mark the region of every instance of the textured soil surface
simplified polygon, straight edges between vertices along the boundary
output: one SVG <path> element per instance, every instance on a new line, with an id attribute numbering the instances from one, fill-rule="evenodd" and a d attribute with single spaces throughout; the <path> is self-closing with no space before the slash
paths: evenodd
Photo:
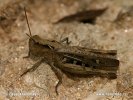
<path id="1" fill-rule="evenodd" d="M 133 36 L 133 0 L 13 0 L 11 3 L 11 0 L 0 0 L 0 100 L 133 100 Z M 67 37 L 73 42 L 69 45 L 76 46 L 81 46 L 96 49 L 111 50 L 115 49 L 118 53 L 117 57 L 120 61 L 120 64 L 118 72 L 117 79 L 111 80 L 104 78 L 97 77 L 85 78 L 78 78 L 73 80 L 64 75 L 63 76 L 63 82 L 58 89 L 59 95 L 57 96 L 55 92 L 55 87 L 58 81 L 58 80 L 54 73 L 51 69 L 50 66 L 45 63 L 41 64 L 34 72 L 28 73 L 25 76 L 21 77 L 20 76 L 24 71 L 37 62 L 29 58 L 22 58 L 28 55 L 28 41 L 29 37 L 24 33 L 29 33 L 24 13 L 24 5 L 27 10 L 28 19 L 30 24 L 32 35 L 38 35 L 45 39 L 53 39 L 59 41 L 64 38 Z M 53 24 L 60 19 L 64 17 L 75 13 L 81 11 L 92 9 L 101 9 L 107 7 L 107 9 L 104 13 L 96 19 L 95 24 L 76 22 L 67 23 L 63 23 Z"/>

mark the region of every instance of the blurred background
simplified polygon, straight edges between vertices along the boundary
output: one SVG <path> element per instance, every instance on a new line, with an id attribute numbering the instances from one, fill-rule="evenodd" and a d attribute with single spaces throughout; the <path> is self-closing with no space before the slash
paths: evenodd
<path id="1" fill-rule="evenodd" d="M 0 0 L 0 86 L 0 99 L 3 100 L 10 99 L 41 100 L 39 99 L 46 100 L 105 100 L 129 100 L 133 99 L 133 60 L 132 62 L 133 56 L 133 38 L 133 0 L 12 0 Z M 50 66 L 44 63 L 35 71 L 26 75 L 22 78 L 19 77 L 26 69 L 31 67 L 35 62 L 31 59 L 24 59 L 22 58 L 28 54 L 28 41 L 29 37 L 24 33 L 29 33 L 25 18 L 24 9 L 25 6 L 32 34 L 33 35 L 38 35 L 43 38 L 46 39 L 59 41 L 64 38 L 67 37 L 72 41 L 71 46 L 81 46 L 86 47 L 90 49 L 117 50 L 118 54 L 117 57 L 120 61 L 120 65 L 117 74 L 117 79 L 111 80 L 104 78 L 97 77 L 85 78 L 77 78 L 73 80 L 64 75 L 63 82 L 59 89 L 59 96 L 57 96 L 54 90 L 56 84 L 58 80 L 54 73 L 50 68 Z M 92 13 L 88 12 L 83 14 L 84 18 L 79 12 L 83 12 L 85 11 L 92 11 Z M 19 93 L 27 93 L 28 95 L 19 95 Z M 17 96 L 13 96 L 16 92 Z M 33 95 L 29 95 L 30 92 Z M 71 16 L 74 15 L 74 17 Z"/>

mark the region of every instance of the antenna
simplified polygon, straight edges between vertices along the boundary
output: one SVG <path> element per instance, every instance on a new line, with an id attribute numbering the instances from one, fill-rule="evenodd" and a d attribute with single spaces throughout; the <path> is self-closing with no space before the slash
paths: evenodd
<path id="1" fill-rule="evenodd" d="M 24 6 L 24 9 L 26 20 L 28 27 L 30 35 L 26 33 L 31 39 L 32 36 L 30 26 L 28 20 L 27 13 L 26 12 L 26 8 Z"/>

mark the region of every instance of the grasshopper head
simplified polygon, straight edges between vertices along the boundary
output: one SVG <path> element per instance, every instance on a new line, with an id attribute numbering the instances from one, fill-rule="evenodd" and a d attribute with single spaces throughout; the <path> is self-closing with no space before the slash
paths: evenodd
<path id="1" fill-rule="evenodd" d="M 37 35 L 32 35 L 34 36 L 30 36 L 29 42 L 30 41 L 37 43 L 38 43 L 41 38 Z"/>
<path id="2" fill-rule="evenodd" d="M 29 42 L 29 47 L 33 47 L 35 45 L 42 46 L 45 47 L 43 46 L 48 45 L 46 41 L 45 43 L 42 38 L 41 39 L 38 35 L 34 35 L 30 37 Z"/>
<path id="3" fill-rule="evenodd" d="M 50 55 L 51 51 L 52 51 L 51 48 L 47 43 L 47 40 L 44 44 L 40 43 L 42 42 L 42 40 L 39 36 L 35 35 L 33 36 L 29 39 L 29 54 L 31 58 L 35 58 L 42 57 Z"/>

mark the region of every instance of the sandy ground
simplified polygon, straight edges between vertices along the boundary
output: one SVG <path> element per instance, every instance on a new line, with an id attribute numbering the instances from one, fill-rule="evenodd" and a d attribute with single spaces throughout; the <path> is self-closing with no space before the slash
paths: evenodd
<path id="1" fill-rule="evenodd" d="M 64 100 L 132 100 L 133 98 L 133 51 L 133 12 L 130 10 L 133 4 L 133 0 L 28 0 L 15 0 L 11 3 L 10 0 L 0 0 L 0 100 Z M 27 9 L 27 13 L 31 29 L 33 35 L 37 34 L 45 39 L 54 39 L 60 41 L 62 38 L 69 37 L 70 41 L 72 41 L 71 45 L 75 45 L 84 46 L 89 48 L 102 49 L 108 50 L 109 49 L 116 49 L 118 52 L 118 58 L 120 62 L 117 79 L 111 80 L 104 78 L 97 77 L 87 78 L 81 78 L 74 80 L 70 79 L 64 75 L 63 81 L 62 85 L 58 89 L 59 93 L 58 97 L 54 90 L 56 84 L 58 80 L 54 73 L 51 69 L 50 66 L 44 63 L 35 71 L 27 74 L 23 77 L 19 77 L 24 71 L 32 66 L 36 62 L 31 59 L 24 59 L 22 58 L 28 54 L 28 41 L 29 37 L 24 33 L 29 33 L 26 22 L 23 8 L 25 5 Z M 90 9 L 98 9 L 108 7 L 106 11 L 102 16 L 98 17 L 95 24 L 83 23 L 76 22 L 68 23 L 52 24 L 67 15 L 73 14 L 79 11 Z M 115 20 L 120 12 L 124 13 L 123 17 L 118 18 L 116 22 Z"/>

